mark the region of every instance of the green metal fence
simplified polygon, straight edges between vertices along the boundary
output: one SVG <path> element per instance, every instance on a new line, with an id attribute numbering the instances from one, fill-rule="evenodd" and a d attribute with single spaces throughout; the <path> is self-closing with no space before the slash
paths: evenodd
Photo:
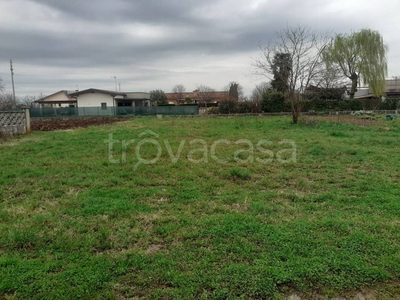
<path id="1" fill-rule="evenodd" d="M 157 114 L 166 115 L 195 115 L 199 114 L 199 109 L 197 105 L 190 105 L 186 106 L 147 106 L 125 107 L 109 107 L 105 108 L 99 107 L 69 107 L 47 108 L 33 108 L 29 111 L 32 118 L 39 117 L 60 117 L 83 116 L 105 116 L 128 115 L 159 115 Z"/>

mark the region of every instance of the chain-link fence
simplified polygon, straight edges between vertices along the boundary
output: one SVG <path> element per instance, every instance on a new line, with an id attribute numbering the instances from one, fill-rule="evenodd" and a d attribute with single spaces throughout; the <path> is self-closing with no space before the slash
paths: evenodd
<path id="1" fill-rule="evenodd" d="M 101 107 L 69 107 L 47 108 L 34 108 L 30 110 L 31 117 L 58 117 L 81 116 L 106 116 L 129 115 L 168 115 L 195 115 L 199 114 L 199 109 L 197 105 L 190 105 L 186 106 L 138 106 L 134 107 L 129 106 L 123 107 L 109 107 L 105 108 Z"/>

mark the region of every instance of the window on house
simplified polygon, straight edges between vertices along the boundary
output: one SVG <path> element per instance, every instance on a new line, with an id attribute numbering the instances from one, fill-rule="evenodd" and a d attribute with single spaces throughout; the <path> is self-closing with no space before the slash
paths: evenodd
<path id="1" fill-rule="evenodd" d="M 101 103 L 101 108 L 102 110 L 106 110 L 107 108 L 107 103 Z"/>

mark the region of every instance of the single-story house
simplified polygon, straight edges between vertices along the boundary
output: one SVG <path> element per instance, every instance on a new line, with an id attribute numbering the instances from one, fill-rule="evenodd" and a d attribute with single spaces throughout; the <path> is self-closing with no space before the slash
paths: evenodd
<path id="1" fill-rule="evenodd" d="M 70 91 L 69 93 L 67 90 L 62 90 L 57 92 L 50 95 L 44 97 L 35 101 L 35 103 L 37 103 L 42 107 L 62 107 L 77 106 L 77 98 L 69 95 Z"/>
<path id="2" fill-rule="evenodd" d="M 392 79 L 386 79 L 385 82 L 385 95 L 383 95 L 382 99 L 389 98 L 399 98 L 400 96 L 400 78 L 396 78 Z M 370 99 L 375 98 L 370 91 L 368 87 L 358 87 L 356 92 L 354 96 L 355 99 Z M 349 97 L 348 95 L 346 99 L 350 98 Z M 350 88 L 348 88 L 349 92 Z"/>
<path id="3" fill-rule="evenodd" d="M 134 92 L 123 92 L 104 90 L 91 88 L 86 90 L 69 92 L 65 90 L 60 91 L 40 99 L 35 102 L 40 104 L 40 107 L 76 107 L 80 108 L 87 107 L 99 107 L 106 109 L 110 107 L 131 106 L 150 106 L 150 93 Z"/>
<path id="4" fill-rule="evenodd" d="M 395 78 L 386 80 L 386 96 L 389 98 L 400 98 L 400 78 L 396 78 L 398 77 Z"/>

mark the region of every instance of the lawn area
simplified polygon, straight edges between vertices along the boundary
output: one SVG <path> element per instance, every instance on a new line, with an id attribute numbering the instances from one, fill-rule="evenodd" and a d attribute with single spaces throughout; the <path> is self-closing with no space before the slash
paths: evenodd
<path id="1" fill-rule="evenodd" d="M 141 299 L 280 299 L 294 292 L 309 298 L 316 293 L 329 296 L 350 294 L 367 286 L 381 293 L 381 299 L 400 293 L 400 172 L 399 145 L 400 127 L 388 121 L 386 126 L 363 127 L 319 121 L 311 126 L 290 124 L 290 117 L 172 118 L 133 118 L 124 122 L 82 129 L 34 133 L 0 142 L 0 297 L 14 299 Z"/>

